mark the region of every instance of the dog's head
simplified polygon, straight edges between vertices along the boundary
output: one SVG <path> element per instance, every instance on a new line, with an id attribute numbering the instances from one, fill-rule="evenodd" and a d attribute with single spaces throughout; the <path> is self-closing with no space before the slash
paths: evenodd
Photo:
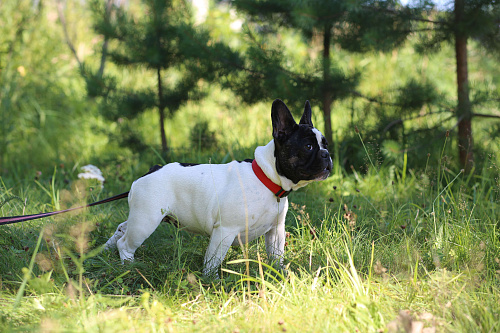
<path id="1" fill-rule="evenodd" d="M 328 145 L 327 141 L 320 131 L 313 126 L 311 119 L 311 107 L 309 101 L 306 101 L 304 112 L 298 125 L 289 110 L 283 101 L 277 99 L 273 102 L 271 115 L 273 128 L 273 135 L 275 146 L 276 168 L 279 174 L 291 180 L 296 184 L 300 181 L 324 180 L 328 177 L 332 169 L 332 161 L 328 149 Z"/>

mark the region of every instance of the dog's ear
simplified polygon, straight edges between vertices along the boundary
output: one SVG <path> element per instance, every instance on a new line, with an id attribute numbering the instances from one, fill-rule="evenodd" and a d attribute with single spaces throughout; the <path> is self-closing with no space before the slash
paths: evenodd
<path id="1" fill-rule="evenodd" d="M 312 115 L 311 106 L 308 100 L 305 103 L 304 113 L 303 114 L 300 120 L 299 124 L 303 124 L 312 126 L 313 127 L 314 127 L 312 123 L 311 116 Z"/>
<path id="2" fill-rule="evenodd" d="M 283 101 L 277 99 L 273 102 L 272 107 L 271 114 L 273 130 L 273 138 L 278 139 L 288 136 L 292 131 L 296 129 L 297 125 L 291 113 Z"/>

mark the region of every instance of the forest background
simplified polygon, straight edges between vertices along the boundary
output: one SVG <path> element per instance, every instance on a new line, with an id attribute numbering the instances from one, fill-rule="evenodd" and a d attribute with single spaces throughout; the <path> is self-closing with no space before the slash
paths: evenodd
<path id="1" fill-rule="evenodd" d="M 287 220 L 289 276 L 283 276 L 261 262 L 262 242 L 231 252 L 221 282 L 205 281 L 199 273 L 206 241 L 164 225 L 145 245 L 138 264 L 120 266 L 116 254 L 100 253 L 100 246 L 126 216 L 126 202 L 69 216 L 1 227 L 0 248 L 1 327 L 7 329 L 57 329 L 118 331 L 128 325 L 137 330 L 206 330 L 216 327 L 225 330 L 309 329 L 379 331 L 437 330 L 442 331 L 498 331 L 500 253 L 498 228 L 500 123 L 499 6 L 495 1 L 455 1 L 437 9 L 432 2 L 362 1 L 141 1 L 19 1 L 0 3 L 0 215 L 19 215 L 70 207 L 126 191 L 133 180 L 145 173 L 151 165 L 171 162 L 221 163 L 252 157 L 254 148 L 271 140 L 270 105 L 275 98 L 282 98 L 297 116 L 308 99 L 313 105 L 313 122 L 329 139 L 334 168 L 331 178 L 291 196 L 292 206 Z M 81 166 L 98 165 L 106 182 L 80 180 Z M 67 323 L 67 315 L 78 319 Z"/>

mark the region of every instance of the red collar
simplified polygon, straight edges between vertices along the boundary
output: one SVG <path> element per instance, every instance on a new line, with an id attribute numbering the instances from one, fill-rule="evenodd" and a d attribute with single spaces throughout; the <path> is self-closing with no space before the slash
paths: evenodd
<path id="1" fill-rule="evenodd" d="M 254 159 L 252 163 L 252 168 L 254 172 L 257 177 L 267 188 L 273 192 L 278 199 L 286 197 L 292 191 L 286 191 L 280 186 L 276 184 L 266 176 L 260 167 L 257 163 L 255 159 Z"/>

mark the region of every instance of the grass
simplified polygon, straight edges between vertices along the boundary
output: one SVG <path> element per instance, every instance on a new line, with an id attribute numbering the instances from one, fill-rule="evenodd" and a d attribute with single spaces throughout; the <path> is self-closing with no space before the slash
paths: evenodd
<path id="1" fill-rule="evenodd" d="M 499 158 L 485 153 L 499 151 L 498 128 L 489 121 L 474 120 L 476 159 L 481 168 L 468 176 L 454 169 L 447 155 L 458 150 L 445 141 L 442 150 L 434 150 L 435 136 L 407 147 L 400 143 L 379 147 L 375 138 L 359 140 L 352 130 L 355 124 L 366 131 L 380 123 L 379 113 L 363 99 L 336 100 L 332 116 L 336 131 L 332 148 L 336 161 L 333 177 L 289 195 L 292 203 L 287 219 L 286 263 L 290 264 L 286 278 L 268 267 L 262 238 L 251 244 L 248 250 L 230 249 L 219 281 L 205 280 L 200 273 L 208 240 L 163 224 L 137 251 L 135 264 L 121 266 L 117 252 L 101 253 L 100 248 L 128 214 L 126 200 L 47 219 L 0 227 L 0 332 L 19 331 L 259 331 L 397 332 L 405 331 L 422 332 L 497 332 L 500 307 Z M 165 157 L 150 148 L 158 143 L 157 112 L 151 109 L 135 119 L 106 120 L 100 113 L 98 101 L 87 98 L 83 81 L 61 37 L 59 21 L 52 18 L 55 11 L 50 9 L 26 26 L 1 70 L 5 89 L 0 95 L 0 216 L 21 215 L 66 208 L 97 200 L 129 190 L 131 182 Z M 171 161 L 220 163 L 251 157 L 255 143 L 265 144 L 270 132 L 269 115 L 271 99 L 254 106 L 245 105 L 238 97 L 210 83 L 206 99 L 185 104 L 166 124 L 171 147 L 185 147 L 167 157 Z M 435 55 L 418 55 L 410 45 L 389 54 L 353 54 L 337 49 L 332 57 L 347 72 L 364 71 L 359 89 L 364 95 L 391 99 L 399 86 L 414 77 L 431 80 L 443 97 L 434 112 L 455 104 L 453 49 L 446 45 Z M 97 40 L 91 29 L 88 11 L 76 2 L 66 8 L 74 41 L 90 65 L 101 57 L 91 52 Z M 497 62 L 472 44 L 470 54 L 474 91 L 495 89 L 499 79 Z M 214 132 L 217 145 L 210 156 L 189 144 L 193 120 L 208 123 L 208 132 Z M 120 78 L 120 87 L 142 87 L 154 78 L 142 70 L 121 72 L 108 62 L 106 71 Z M 90 163 L 97 164 L 108 178 L 103 192 L 97 184 L 76 180 L 80 166 Z M 32 15 L 32 2 L 23 0 L 20 6 L 6 6 L 6 31 L 17 31 L 20 9 Z M 441 120 L 440 115 L 405 123 L 406 130 L 432 127 Z M 302 60 L 308 47 L 294 39 L 289 51 Z M 317 105 L 313 105 L 313 122 L 319 130 L 325 127 Z M 123 135 L 139 138 L 140 146 L 122 147 Z M 400 109 L 390 109 L 387 115 L 400 117 Z M 216 23 L 215 31 L 220 34 L 227 25 Z M 418 155 L 424 148 L 433 153 L 428 157 Z M 453 119 L 441 129 L 455 128 Z M 487 106 L 474 105 L 481 114 Z M 363 164 L 363 169 L 348 166 Z M 407 156 L 400 151 L 409 147 Z"/>
<path id="2" fill-rule="evenodd" d="M 499 195 L 498 171 L 493 164 L 471 176 L 449 170 L 445 161 L 436 167 L 431 165 L 422 173 L 406 172 L 394 167 L 369 166 L 367 174 L 339 172 L 322 183 L 313 184 L 290 196 L 291 204 L 287 220 L 286 261 L 289 265 L 286 277 L 267 266 L 263 239 L 252 243 L 246 257 L 240 248 L 231 249 L 222 268 L 221 281 L 211 281 L 201 277 L 202 260 L 209 239 L 193 235 L 163 224 L 136 253 L 136 263 L 121 266 L 117 252 L 100 252 L 100 247 L 126 217 L 126 201 L 109 204 L 78 213 L 2 227 L 0 235 L 0 331 L 78 331 L 84 332 L 159 331 L 232 331 L 453 332 L 496 332 L 500 330 L 500 241 L 498 229 Z M 76 179 L 77 170 L 60 167 L 50 179 L 39 179 L 35 184 L 8 188 L 3 181 L 0 193 L 1 214 L 5 216 L 52 210 L 96 200 L 119 191 L 112 186 L 101 193 L 98 184 L 75 181 L 65 184 L 64 179 Z"/>

